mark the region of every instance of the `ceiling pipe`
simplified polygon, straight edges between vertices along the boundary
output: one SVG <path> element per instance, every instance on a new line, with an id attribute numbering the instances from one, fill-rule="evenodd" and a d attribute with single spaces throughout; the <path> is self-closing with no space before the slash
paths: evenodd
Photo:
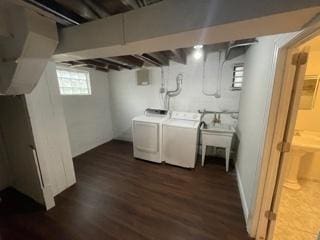
<path id="1" fill-rule="evenodd" d="M 165 97 L 165 104 L 164 104 L 166 109 L 169 110 L 170 110 L 170 99 L 177 96 L 181 93 L 182 89 L 183 74 L 181 73 L 179 73 L 176 78 L 176 83 L 177 85 L 175 90 L 171 90 L 166 92 Z"/>
<path id="2" fill-rule="evenodd" d="M 24 0 L 24 2 L 31 4 L 40 8 L 41 9 L 46 11 L 70 23 L 75 25 L 79 25 L 82 23 L 86 22 L 88 21 L 84 18 L 63 8 L 58 4 L 53 1 L 37 0 Z"/>

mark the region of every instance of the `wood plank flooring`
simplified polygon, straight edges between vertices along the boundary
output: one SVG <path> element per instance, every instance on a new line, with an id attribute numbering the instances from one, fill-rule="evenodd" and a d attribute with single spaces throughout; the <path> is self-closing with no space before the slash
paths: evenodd
<path id="1" fill-rule="evenodd" d="M 46 212 L 27 198 L 22 196 L 12 189 L 7 189 L 0 194 L 3 200 L 0 204 L 0 240 L 38 239 L 79 240 L 98 240 L 102 239 L 119 240 L 201 240 L 209 239 L 218 240 L 243 240 L 250 239 L 246 231 L 236 180 L 234 174 L 226 174 L 224 170 L 224 161 L 217 159 L 209 159 L 204 169 L 198 166 L 193 171 L 163 164 L 158 164 L 132 159 L 132 144 L 120 141 L 111 141 L 84 154 L 74 159 L 77 178 L 77 184 L 56 197 L 56 207 Z"/>

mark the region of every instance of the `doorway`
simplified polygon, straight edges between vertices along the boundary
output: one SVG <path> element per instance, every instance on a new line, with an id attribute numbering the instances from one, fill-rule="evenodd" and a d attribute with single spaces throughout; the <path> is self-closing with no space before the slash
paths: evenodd
<path id="1" fill-rule="evenodd" d="M 274 210 L 277 214 L 273 229 L 270 229 L 270 235 L 274 235 L 272 239 L 279 240 L 293 239 L 310 240 L 316 239 L 320 231 L 320 129 L 320 91 L 318 86 L 320 77 L 320 36 L 317 36 L 300 46 L 300 61 L 296 71 L 296 81 L 295 86 L 296 92 L 292 98 L 287 125 L 286 132 L 290 146 L 281 156 L 282 162 L 281 172 L 278 178 L 278 186 L 274 198 Z"/>
<path id="2" fill-rule="evenodd" d="M 274 144 L 280 154 L 271 154 L 265 189 L 263 195 L 262 207 L 260 213 L 260 217 L 258 229 L 257 239 L 267 239 L 284 240 L 288 239 L 307 240 L 318 240 L 320 229 L 320 114 L 320 92 L 319 88 L 320 70 L 320 35 L 313 35 L 313 37 L 296 45 L 290 56 L 290 71 L 288 65 L 286 70 L 287 74 L 284 78 L 292 79 L 292 86 L 282 91 L 287 94 L 287 102 L 280 102 L 278 112 L 282 104 L 288 107 L 287 111 L 278 113 L 277 121 L 281 123 L 284 118 L 283 126 L 275 127 L 275 136 L 282 135 L 282 137 L 273 137 Z M 282 142 L 276 142 L 282 138 Z M 274 177 L 274 183 L 271 182 Z M 266 234 L 262 234 L 265 230 Z"/>

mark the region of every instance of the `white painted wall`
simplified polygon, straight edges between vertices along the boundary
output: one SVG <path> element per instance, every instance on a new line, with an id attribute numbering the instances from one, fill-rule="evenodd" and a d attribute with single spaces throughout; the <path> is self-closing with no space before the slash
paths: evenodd
<path id="1" fill-rule="evenodd" d="M 239 108 L 240 91 L 231 91 L 233 64 L 244 62 L 244 57 L 242 56 L 226 63 L 223 68 L 222 89 L 221 93 L 222 97 L 218 99 L 211 96 L 205 96 L 202 91 L 203 61 L 195 61 L 190 54 L 186 65 L 170 62 L 170 67 L 164 67 L 164 78 L 170 90 L 176 88 L 176 77 L 179 72 L 184 74 L 182 91 L 180 95 L 171 100 L 171 104 L 172 110 L 197 112 L 200 108 L 215 111 L 227 110 L 236 112 Z M 136 116 L 143 114 L 145 109 L 149 107 L 162 107 L 162 101 L 159 92 L 161 81 L 161 72 L 160 68 L 149 68 L 151 76 L 150 78 L 151 84 L 146 86 L 138 86 L 137 81 L 136 70 L 128 70 L 119 72 L 113 71 L 109 73 L 110 84 L 113 131 L 115 138 L 130 141 L 132 140 L 131 129 L 131 119 Z M 206 65 L 205 78 L 205 91 L 214 93 L 216 89 L 217 75 L 219 54 L 215 52 L 209 54 Z M 223 116 L 222 121 L 234 123 L 235 120 L 227 116 Z"/>
<path id="2" fill-rule="evenodd" d="M 259 43 L 251 47 L 246 54 L 245 67 L 245 79 L 240 101 L 240 110 L 238 126 L 238 134 L 240 142 L 238 150 L 238 155 L 236 165 L 237 175 L 244 212 L 246 220 L 248 220 L 249 211 L 253 207 L 256 190 L 257 178 L 259 170 L 264 144 L 266 127 L 269 113 L 269 108 L 271 97 L 273 84 L 272 65 L 274 59 L 275 41 L 280 37 L 278 35 L 259 38 Z"/>
<path id="3" fill-rule="evenodd" d="M 97 146 L 109 141 L 113 138 L 112 125 L 109 97 L 109 84 L 108 75 L 105 73 L 100 71 L 84 69 L 89 71 L 90 75 L 92 95 L 88 96 L 62 96 L 62 101 L 69 135 L 71 147 L 73 157 L 81 154 Z"/>
<path id="4" fill-rule="evenodd" d="M 296 128 L 296 129 L 300 130 L 304 130 L 320 132 L 320 88 L 318 88 L 317 95 L 315 99 L 314 105 L 313 109 L 307 110 L 299 110 L 297 117 Z M 320 75 L 320 69 L 319 65 L 320 59 L 320 51 L 311 51 L 309 55 L 308 63 L 306 71 L 306 75 Z"/>

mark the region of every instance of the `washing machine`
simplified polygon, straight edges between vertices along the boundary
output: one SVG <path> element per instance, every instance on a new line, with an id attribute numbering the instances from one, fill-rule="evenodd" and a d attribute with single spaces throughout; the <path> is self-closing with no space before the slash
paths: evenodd
<path id="1" fill-rule="evenodd" d="M 144 115 L 138 116 L 132 119 L 133 148 L 134 156 L 136 158 L 145 160 L 157 163 L 162 163 L 162 123 L 168 119 L 168 111 L 159 109 L 147 109 Z"/>
<path id="2" fill-rule="evenodd" d="M 163 137 L 163 161 L 170 164 L 186 168 L 194 168 L 195 166 L 197 155 L 199 129 L 201 118 L 201 114 L 197 113 L 183 112 L 172 112 L 170 119 L 166 120 L 162 125 Z"/>

